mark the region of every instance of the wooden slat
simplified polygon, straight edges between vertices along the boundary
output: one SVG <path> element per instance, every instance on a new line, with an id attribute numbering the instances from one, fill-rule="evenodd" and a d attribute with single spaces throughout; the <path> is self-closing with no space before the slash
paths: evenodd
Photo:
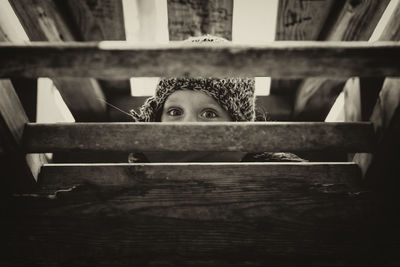
<path id="1" fill-rule="evenodd" d="M 187 124 L 173 123 L 70 123 L 44 124 L 28 124 L 24 133 L 24 145 L 27 152 L 85 151 L 83 150 L 97 151 L 222 151 L 249 151 L 259 152 L 272 151 L 276 152 L 325 150 L 330 151 L 370 151 L 374 144 L 374 138 L 372 126 L 368 123 L 281 123 L 277 122 L 267 123 L 191 123 Z"/>
<path id="2" fill-rule="evenodd" d="M 187 45 L 177 44 L 153 46 L 140 46 L 117 42 L 105 42 L 100 44 L 90 43 L 63 43 L 57 44 L 35 43 L 20 45 L 0 44 L 0 77 L 28 77 L 45 76 L 50 77 L 59 76 L 123 78 L 134 76 L 236 76 L 302 77 L 307 76 L 339 77 L 356 75 L 377 77 L 386 76 L 396 76 L 400 74 L 400 45 L 395 42 L 368 43 L 364 42 L 329 43 L 311 42 L 277 42 L 266 45 L 241 46 L 229 45 L 210 46 L 206 45 Z"/>
<path id="3" fill-rule="evenodd" d="M 41 41 L 60 42 L 67 41 L 82 40 L 91 36 L 93 40 L 100 40 L 100 35 L 104 33 L 100 31 L 101 27 L 97 24 L 98 22 L 88 10 L 87 6 L 83 2 L 75 7 L 74 11 L 80 14 L 87 10 L 85 14 L 86 20 L 80 19 L 79 15 L 71 17 L 80 23 L 79 28 L 75 28 L 71 22 L 66 19 L 71 16 L 63 5 L 68 5 L 71 1 L 66 2 L 62 1 L 42 0 L 38 1 L 28 0 L 29 1 L 14 0 L 9 1 L 31 41 Z M 70 110 L 76 121 L 106 121 L 106 105 L 102 102 L 97 99 L 99 98 L 104 99 L 105 97 L 96 80 L 90 79 L 77 79 L 73 80 L 55 79 L 55 83 L 60 93 Z M 92 5 L 96 6 L 97 2 L 92 1 Z M 113 1 L 118 5 L 118 1 Z"/>
<path id="4" fill-rule="evenodd" d="M 336 20 L 330 27 L 326 27 L 319 39 L 330 41 L 367 41 L 371 36 L 383 13 L 389 2 L 388 0 L 369 0 L 355 1 L 347 0 Z M 342 90 L 345 82 L 345 78 L 341 83 L 337 80 L 315 79 L 308 79 L 303 81 L 298 89 L 294 107 L 294 118 L 298 120 L 323 121 L 328 113 L 338 95 Z M 318 83 L 322 85 L 319 87 L 315 85 Z"/>
<path id="5" fill-rule="evenodd" d="M 222 37 L 229 40 L 232 40 L 232 24 L 233 4 L 233 0 L 204 0 L 180 1 L 168 0 L 168 17 L 169 39 L 174 41 L 187 39 L 188 37 L 209 34 Z"/>
<path id="6" fill-rule="evenodd" d="M 280 163 L 167 163 L 123 164 L 45 164 L 40 175 L 40 186 L 42 191 L 52 191 L 63 190 L 88 184 L 95 186 L 115 186 L 120 187 L 139 186 L 154 182 L 171 183 L 189 183 L 198 182 L 211 183 L 217 186 L 226 186 L 230 184 L 238 186 L 243 183 L 248 183 L 254 186 L 265 186 L 265 182 L 270 182 L 272 187 L 276 186 L 280 187 L 287 183 L 304 183 L 322 190 L 329 189 L 330 185 L 339 184 L 348 190 L 359 185 L 361 173 L 357 164 L 353 163 L 293 163 Z M 280 185 L 274 185 L 274 181 L 279 181 Z M 270 186 L 269 190 L 274 190 Z"/>
<path id="7" fill-rule="evenodd" d="M 219 165 L 93 165 L 46 165 L 41 175 L 42 192 L 13 196 L 12 208 L 19 210 L 18 214 L 12 212 L 0 221 L 0 225 L 8 230 L 1 236 L 7 245 L 3 250 L 3 263 L 39 263 L 46 265 L 78 264 L 147 266 L 156 265 L 211 266 L 260 266 L 302 262 L 307 265 L 335 262 L 363 262 L 371 249 L 385 247 L 385 259 L 393 258 L 389 248 L 394 249 L 399 246 L 390 242 L 382 244 L 377 235 L 366 235 L 371 228 L 386 229 L 375 223 L 366 223 L 379 218 L 374 205 L 373 194 L 352 185 L 353 174 L 359 174 L 358 167 L 354 163 L 332 164 L 288 164 Z M 217 180 L 214 173 L 217 169 L 221 176 Z"/>

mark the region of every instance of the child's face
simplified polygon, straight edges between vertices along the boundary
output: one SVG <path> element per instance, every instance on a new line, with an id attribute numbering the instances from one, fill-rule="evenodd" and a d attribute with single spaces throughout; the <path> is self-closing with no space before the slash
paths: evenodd
<path id="1" fill-rule="evenodd" d="M 198 91 L 184 90 L 178 90 L 173 93 L 167 98 L 162 111 L 161 122 L 211 122 L 232 121 L 232 120 L 228 112 L 220 106 L 216 100 L 210 96 Z"/>
<path id="2" fill-rule="evenodd" d="M 202 92 L 187 90 L 178 90 L 169 96 L 164 104 L 161 117 L 161 122 L 217 122 L 232 121 L 232 119 L 227 111 L 220 106 L 216 100 Z M 246 153 L 242 152 L 147 152 L 146 155 L 151 162 L 231 162 L 240 161 Z"/>

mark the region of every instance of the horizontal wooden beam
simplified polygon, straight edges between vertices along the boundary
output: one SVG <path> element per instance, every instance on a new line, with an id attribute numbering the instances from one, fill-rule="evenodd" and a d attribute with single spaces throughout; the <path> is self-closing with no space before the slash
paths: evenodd
<path id="1" fill-rule="evenodd" d="M 46 124 L 27 124 L 24 133 L 24 148 L 29 152 L 86 151 L 174 151 L 228 151 L 265 152 L 314 151 L 318 150 L 329 151 L 344 151 L 355 152 L 371 151 L 374 145 L 374 135 L 372 125 L 368 123 L 313 123 L 279 122 L 263 123 L 259 122 L 249 123 L 229 122 L 231 123 L 191 123 L 187 124 L 175 123 L 68 123 Z"/>
<path id="2" fill-rule="evenodd" d="M 91 77 L 117 79 L 132 77 L 165 76 L 203 76 L 207 77 L 228 76 L 265 76 L 295 78 L 312 76 L 331 77 L 366 76 L 376 77 L 400 75 L 400 44 L 396 42 L 381 42 L 377 43 L 359 42 L 276 42 L 265 45 L 199 45 L 179 44 L 138 46 L 121 42 L 80 43 L 38 43 L 25 44 L 0 44 L 0 77 L 53 77 L 57 76 L 68 77 Z"/>
<path id="3" fill-rule="evenodd" d="M 339 184 L 344 188 L 348 188 L 359 186 L 361 175 L 358 165 L 350 162 L 342 163 L 312 163 L 308 162 L 294 163 L 280 163 L 175 163 L 113 164 L 47 164 L 43 166 L 40 176 L 40 184 L 41 190 L 62 190 L 87 184 L 98 186 L 114 186 L 121 187 L 140 186 L 151 183 L 179 183 L 208 182 L 220 186 L 229 185 L 240 187 L 243 182 L 262 187 L 265 182 L 273 183 L 279 180 L 280 186 L 286 183 L 291 184 L 303 183 L 312 186 L 322 186 L 332 184 Z"/>
<path id="4" fill-rule="evenodd" d="M 372 244 L 381 245 L 374 240 L 378 235 L 367 235 L 369 228 L 387 229 L 369 221 L 381 218 L 374 210 L 375 206 L 372 193 L 353 184 L 359 176 L 359 168 L 353 163 L 331 164 L 324 163 L 252 164 L 226 164 L 128 165 L 44 165 L 39 181 L 42 191 L 29 194 L 14 194 L 6 217 L 0 221 L 1 226 L 8 229 L 3 236 L 6 256 L 3 263 L 40 262 L 46 264 L 79 263 L 117 265 L 123 262 L 135 266 L 162 264 L 192 266 L 260 266 L 280 264 L 289 261 L 295 264 L 299 262 L 315 263 L 352 260 L 355 253 L 364 259 Z M 386 248 L 396 249 L 399 245 L 386 242 Z M 15 251 L 22 252 L 15 256 Z"/>

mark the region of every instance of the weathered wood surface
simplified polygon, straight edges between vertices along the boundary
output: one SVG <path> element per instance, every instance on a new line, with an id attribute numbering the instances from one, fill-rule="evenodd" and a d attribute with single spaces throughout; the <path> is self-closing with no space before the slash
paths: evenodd
<path id="1" fill-rule="evenodd" d="M 303 40 L 317 40 L 330 14 L 341 5 L 343 1 L 324 0 L 319 1 L 283 0 L 279 0 L 277 22 L 275 38 L 276 41 L 291 40 L 295 40 L 299 41 Z"/>
<path id="2" fill-rule="evenodd" d="M 389 2 L 390 1 L 372 0 L 353 1 L 347 0 L 333 24 L 326 27 L 319 37 L 320 40 L 335 41 L 367 41 L 371 36 L 383 13 Z M 298 89 L 295 101 L 294 110 L 294 118 L 298 120 L 323 121 L 331 108 L 337 97 L 342 90 L 346 80 L 338 81 L 340 80 L 312 79 L 308 79 L 303 81 Z M 369 66 L 369 64 L 365 64 L 364 67 Z M 315 86 L 319 83 L 322 86 Z"/>
<path id="3" fill-rule="evenodd" d="M 5 245 L 0 258 L 2 263 L 49 265 L 78 264 L 83 265 L 154 265 L 229 266 L 290 265 L 304 263 L 347 265 L 351 263 L 368 263 L 391 259 L 397 248 L 396 243 L 387 242 L 380 234 L 386 229 L 380 219 L 373 193 L 350 183 L 354 176 L 339 175 L 343 169 L 359 175 L 358 168 L 354 163 L 335 164 L 260 164 L 255 168 L 223 166 L 208 169 L 211 176 L 204 175 L 205 167 L 200 165 L 174 166 L 174 174 L 165 172 L 166 166 L 130 165 L 44 166 L 40 180 L 41 189 L 31 194 L 15 194 L 6 204 L 12 204 L 13 211 L 7 210 L 9 215 L 1 220 L 0 225 L 7 231 L 1 236 Z M 225 173 L 217 179 L 213 173 L 216 168 Z M 45 189 L 46 184 L 51 184 L 51 190 Z M 247 170 L 252 175 L 243 175 Z M 376 228 L 374 234 L 368 231 Z M 243 170 L 238 174 L 238 168 Z"/>
<path id="4" fill-rule="evenodd" d="M 286 40 L 291 41 L 296 41 L 317 40 L 323 28 L 327 26 L 328 22 L 337 10 L 343 5 L 343 1 L 324 0 L 320 1 L 284 0 L 279 0 L 278 5 L 278 11 L 275 38 L 276 41 L 282 41 Z M 300 84 L 301 80 L 282 80 L 272 79 L 271 83 L 270 94 L 273 95 L 280 95 L 285 99 L 291 103 L 294 101 L 295 94 L 297 89 Z"/>
<path id="5" fill-rule="evenodd" d="M 26 184 L 28 185 L 38 179 L 38 174 L 43 163 L 47 163 L 44 155 L 40 154 L 25 155 L 22 149 L 22 140 L 24 127 L 29 121 L 20 101 L 10 81 L 8 80 L 0 80 L 0 132 L 1 140 L 0 144 L 4 154 L 5 152 L 10 166 L 5 165 L 2 169 L 2 174 L 3 182 L 8 186 L 13 187 L 16 183 Z"/>
<path id="6" fill-rule="evenodd" d="M 232 24 L 233 4 L 233 0 L 198 0 L 186 1 L 168 0 L 168 19 L 169 39 L 174 41 L 187 39 L 188 37 L 209 34 L 222 37 L 229 40 L 232 40 Z"/>
<path id="7" fill-rule="evenodd" d="M 185 124 L 177 123 L 68 123 L 46 124 L 27 124 L 24 133 L 24 148 L 30 152 L 85 151 L 163 151 L 230 151 L 261 152 L 270 151 L 277 152 L 300 151 L 314 151 L 318 150 L 331 151 L 363 152 L 372 150 L 374 146 L 373 126 L 369 123 L 292 123 L 275 122 L 265 123 L 258 122 L 252 123 L 244 123 L 232 122 L 230 123 L 189 123 Z"/>
<path id="8" fill-rule="evenodd" d="M 395 42 L 384 42 L 374 43 L 360 42 L 332 43 L 310 42 L 277 42 L 266 45 L 257 45 L 239 46 L 230 44 L 224 45 L 192 45 L 178 44 L 141 46 L 118 42 L 103 42 L 98 44 L 94 43 L 62 43 L 58 44 L 38 43 L 20 45 L 0 44 L 0 59 L 2 63 L 0 70 L 0 77 L 29 77 L 44 76 L 105 77 L 113 79 L 132 77 L 177 76 L 249 76 L 298 77 L 316 76 L 329 77 L 368 76 L 378 77 L 399 75 L 400 69 L 400 45 Z"/>
<path id="9" fill-rule="evenodd" d="M 31 41 L 48 41 L 52 42 L 75 41 L 98 41 L 106 39 L 113 40 L 121 40 L 125 39 L 122 11 L 122 5 L 121 1 L 109 1 L 105 0 L 89 1 L 55 1 L 49 0 L 31 1 L 12 0 L 10 3 L 12 5 Z M 66 80 L 62 79 L 54 79 L 56 86 L 68 106 L 76 121 L 105 121 L 107 116 L 105 103 L 100 101 L 99 102 L 98 98 L 104 99 L 105 97 L 97 81 L 90 79 L 70 79 Z"/>
<path id="10" fill-rule="evenodd" d="M 124 19 L 123 13 L 122 0 L 68 0 L 66 1 L 59 1 L 60 8 L 59 9 L 67 13 L 71 16 L 67 19 L 71 20 L 74 26 L 78 28 L 77 32 L 80 36 L 80 40 L 89 41 L 114 40 L 126 40 L 125 34 Z"/>
<path id="11" fill-rule="evenodd" d="M 43 166 L 40 176 L 39 184 L 42 191 L 51 194 L 55 194 L 57 190 L 65 190 L 89 184 L 95 186 L 114 186 L 127 187 L 136 185 L 147 180 L 151 182 L 155 180 L 170 182 L 176 182 L 180 181 L 184 183 L 197 181 L 209 182 L 221 185 L 221 186 L 244 181 L 254 181 L 272 181 L 277 178 L 282 184 L 294 181 L 310 183 L 317 191 L 332 190 L 343 190 L 340 186 L 349 188 L 357 186 L 360 181 L 360 168 L 354 163 L 311 163 L 307 162 L 295 163 L 282 162 L 280 163 L 174 163 L 110 164 L 47 164 Z M 331 186 L 338 183 L 337 188 Z"/>

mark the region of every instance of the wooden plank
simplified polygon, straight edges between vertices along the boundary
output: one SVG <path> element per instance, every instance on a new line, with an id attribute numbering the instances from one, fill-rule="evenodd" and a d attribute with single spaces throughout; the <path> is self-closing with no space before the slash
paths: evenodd
<path id="1" fill-rule="evenodd" d="M 85 151 L 163 151 L 232 151 L 259 152 L 272 151 L 276 152 L 324 150 L 329 151 L 370 151 L 374 145 L 374 138 L 372 126 L 368 123 L 286 123 L 274 122 L 264 123 L 260 122 L 248 123 L 232 122 L 228 123 L 190 123 L 186 124 L 176 123 L 70 123 L 44 124 L 28 124 L 24 132 L 24 148 L 30 152 Z"/>
<path id="2" fill-rule="evenodd" d="M 234 167 L 226 165 L 210 168 L 210 176 L 217 167 L 224 175 L 218 179 L 206 176 L 194 177 L 193 169 L 204 175 L 204 167 L 200 165 L 172 166 L 176 175 L 166 172 L 166 166 L 149 165 L 69 165 L 45 166 L 41 178 L 42 189 L 48 184 L 47 190 L 33 194 L 15 194 L 11 203 L 19 212 L 1 220 L 0 225 L 9 229 L 2 237 L 6 244 L 2 258 L 5 263 L 37 262 L 46 265 L 78 264 L 134 265 L 138 266 L 155 265 L 216 266 L 269 265 L 266 263 L 301 263 L 352 262 L 363 263 L 370 250 L 383 246 L 385 260 L 393 257 L 392 253 L 398 245 L 391 242 L 384 243 L 379 238 L 383 224 L 375 223 L 379 218 L 372 193 L 349 185 L 348 180 L 340 174 L 353 170 L 359 174 L 357 166 L 353 163 L 333 164 L 254 164 L 251 168 L 240 166 Z M 238 169 L 250 172 L 253 176 L 237 174 Z M 376 226 L 375 235 L 365 234 Z M 289 176 L 283 175 L 285 167 Z"/>
<path id="3" fill-rule="evenodd" d="M 297 0 L 293 1 L 285 0 L 279 0 L 278 5 L 278 14 L 275 39 L 276 41 L 291 40 L 317 40 L 326 22 L 333 11 L 342 5 L 342 1 L 323 0 L 321 1 L 305 1 Z"/>
<path id="4" fill-rule="evenodd" d="M 0 60 L 4 63 L 0 67 L 0 77 L 32 77 L 43 76 L 52 77 L 56 76 L 71 77 L 105 77 L 113 79 L 132 77 L 183 76 L 204 76 L 208 77 L 227 76 L 249 76 L 298 77 L 313 76 L 332 77 L 365 76 L 378 77 L 399 75 L 400 65 L 400 45 L 396 42 L 379 42 L 375 43 L 361 42 L 347 42 L 343 43 L 333 42 L 326 43 L 316 42 L 277 42 L 266 45 L 236 45 L 230 44 L 213 46 L 207 45 L 170 44 L 166 45 L 143 46 L 117 42 L 104 42 L 100 43 L 57 43 L 50 44 L 46 43 L 14 44 L 0 44 Z"/>
<path id="5" fill-rule="evenodd" d="M 87 32 L 83 34 L 72 27 L 70 22 L 65 18 L 70 17 L 65 8 L 60 8 L 60 4 L 68 4 L 60 1 L 44 0 L 37 1 L 31 0 L 26 1 L 16 0 L 9 1 L 31 41 L 43 41 L 58 42 L 79 40 L 90 35 L 97 36 L 97 32 L 100 27 L 92 21 L 94 20 L 87 18 L 88 23 L 80 22 L 81 27 L 86 27 Z M 74 81 L 70 80 L 56 79 L 54 81 L 60 93 L 70 110 L 76 121 L 105 121 L 107 113 L 104 102 L 99 101 L 98 98 L 104 99 L 105 97 L 96 80 L 90 79 L 78 79 Z"/>
<path id="6" fill-rule="evenodd" d="M 209 34 L 222 37 L 229 40 L 232 40 L 232 24 L 233 4 L 233 0 L 222 0 L 218 1 L 214 0 L 202 0 L 184 1 L 168 0 L 167 4 L 168 6 L 168 17 L 169 39 L 174 41 L 187 39 L 188 37 Z"/>
<path id="7" fill-rule="evenodd" d="M 231 184 L 241 184 L 241 182 L 251 183 L 255 186 L 259 183 L 271 182 L 278 178 L 282 184 L 296 181 L 316 186 L 320 186 L 323 191 L 323 185 L 332 184 L 339 184 L 347 188 L 355 187 L 360 180 L 360 171 L 358 165 L 354 163 L 311 163 L 307 162 L 297 163 L 285 163 L 171 163 L 165 164 L 161 163 L 123 164 L 44 164 L 40 177 L 40 184 L 41 190 L 48 191 L 66 190 L 69 188 L 89 184 L 96 186 L 111 186 L 126 187 L 138 185 L 144 182 L 161 181 L 168 183 L 178 182 L 189 183 L 195 181 L 209 182 L 221 186 Z"/>
<path id="8" fill-rule="evenodd" d="M 76 28 L 79 36 L 77 40 L 90 41 L 115 40 L 126 40 L 123 9 L 122 4 L 122 0 L 70 0 L 66 1 L 58 1 L 59 10 L 69 15 L 67 21 L 74 26 L 69 28 Z M 102 103 L 100 106 L 96 98 L 107 99 L 114 94 L 112 93 L 116 90 L 125 92 L 126 97 L 130 95 L 130 85 L 129 80 L 102 80 L 97 84 L 90 80 L 69 80 L 65 90 L 66 102 L 68 106 L 78 105 L 80 109 L 80 119 L 77 121 L 102 121 L 109 120 L 109 108 Z M 98 96 L 86 105 L 85 103 L 79 104 L 84 99 L 91 99 L 92 95 L 87 95 L 88 90 L 79 90 L 84 86 L 91 86 Z M 102 117 L 93 117 L 93 114 L 103 114 Z M 105 107 L 107 110 L 107 114 L 104 114 Z"/>
<path id="9" fill-rule="evenodd" d="M 335 15 L 335 11 L 341 8 L 343 1 L 321 0 L 323 1 L 279 0 L 278 5 L 278 12 L 275 39 L 277 41 L 282 41 L 287 40 L 294 41 L 317 40 L 322 30 Z M 288 102 L 293 103 L 297 88 L 298 88 L 302 80 L 282 80 L 272 79 L 271 83 L 270 94 L 273 95 L 280 95 L 288 101 Z"/>
<path id="10" fill-rule="evenodd" d="M 65 12 L 68 12 L 69 18 L 78 29 L 77 31 L 80 36 L 80 40 L 89 41 L 114 40 L 126 40 L 125 34 L 124 19 L 123 13 L 122 0 L 68 0 L 66 1 L 60 1 L 59 4 Z"/>
<path id="11" fill-rule="evenodd" d="M 374 0 L 352 1 L 348 0 L 343 7 L 335 23 L 330 27 L 325 29 L 323 33 L 320 37 L 321 40 L 334 41 L 364 41 L 369 40 L 377 24 L 389 2 L 386 0 L 382 1 Z M 298 89 L 294 107 L 294 118 L 298 120 L 303 120 L 320 121 L 324 120 L 334 102 L 341 91 L 338 86 L 343 88 L 345 81 L 343 79 L 341 84 L 336 80 L 314 79 L 307 79 L 302 83 Z M 324 87 L 314 86 L 319 83 Z"/>
<path id="12" fill-rule="evenodd" d="M 381 90 L 383 81 L 380 79 L 352 78 L 347 81 L 344 89 L 345 97 L 345 111 L 346 121 L 368 121 L 374 109 L 376 103 L 379 98 L 379 93 Z M 374 38 L 381 41 L 396 41 L 400 40 L 400 22 L 399 18 L 400 10 L 400 1 L 395 2 L 391 2 L 388 7 L 389 11 L 384 15 L 389 17 L 388 18 L 380 33 Z"/>
<path id="13" fill-rule="evenodd" d="M 30 186 L 37 180 L 42 164 L 47 162 L 43 154 L 34 154 L 25 156 L 21 149 L 23 132 L 25 125 L 28 121 L 27 116 L 10 81 L 8 80 L 0 80 L 0 128 L 2 143 L 2 148 L 3 152 L 7 153 L 10 163 L 11 171 L 13 175 L 7 173 L 7 172 L 4 168 L 4 178 L 6 184 L 11 183 L 11 186 L 17 186 L 22 185 Z M 13 188 L 16 190 L 20 190 L 22 188 Z"/>

